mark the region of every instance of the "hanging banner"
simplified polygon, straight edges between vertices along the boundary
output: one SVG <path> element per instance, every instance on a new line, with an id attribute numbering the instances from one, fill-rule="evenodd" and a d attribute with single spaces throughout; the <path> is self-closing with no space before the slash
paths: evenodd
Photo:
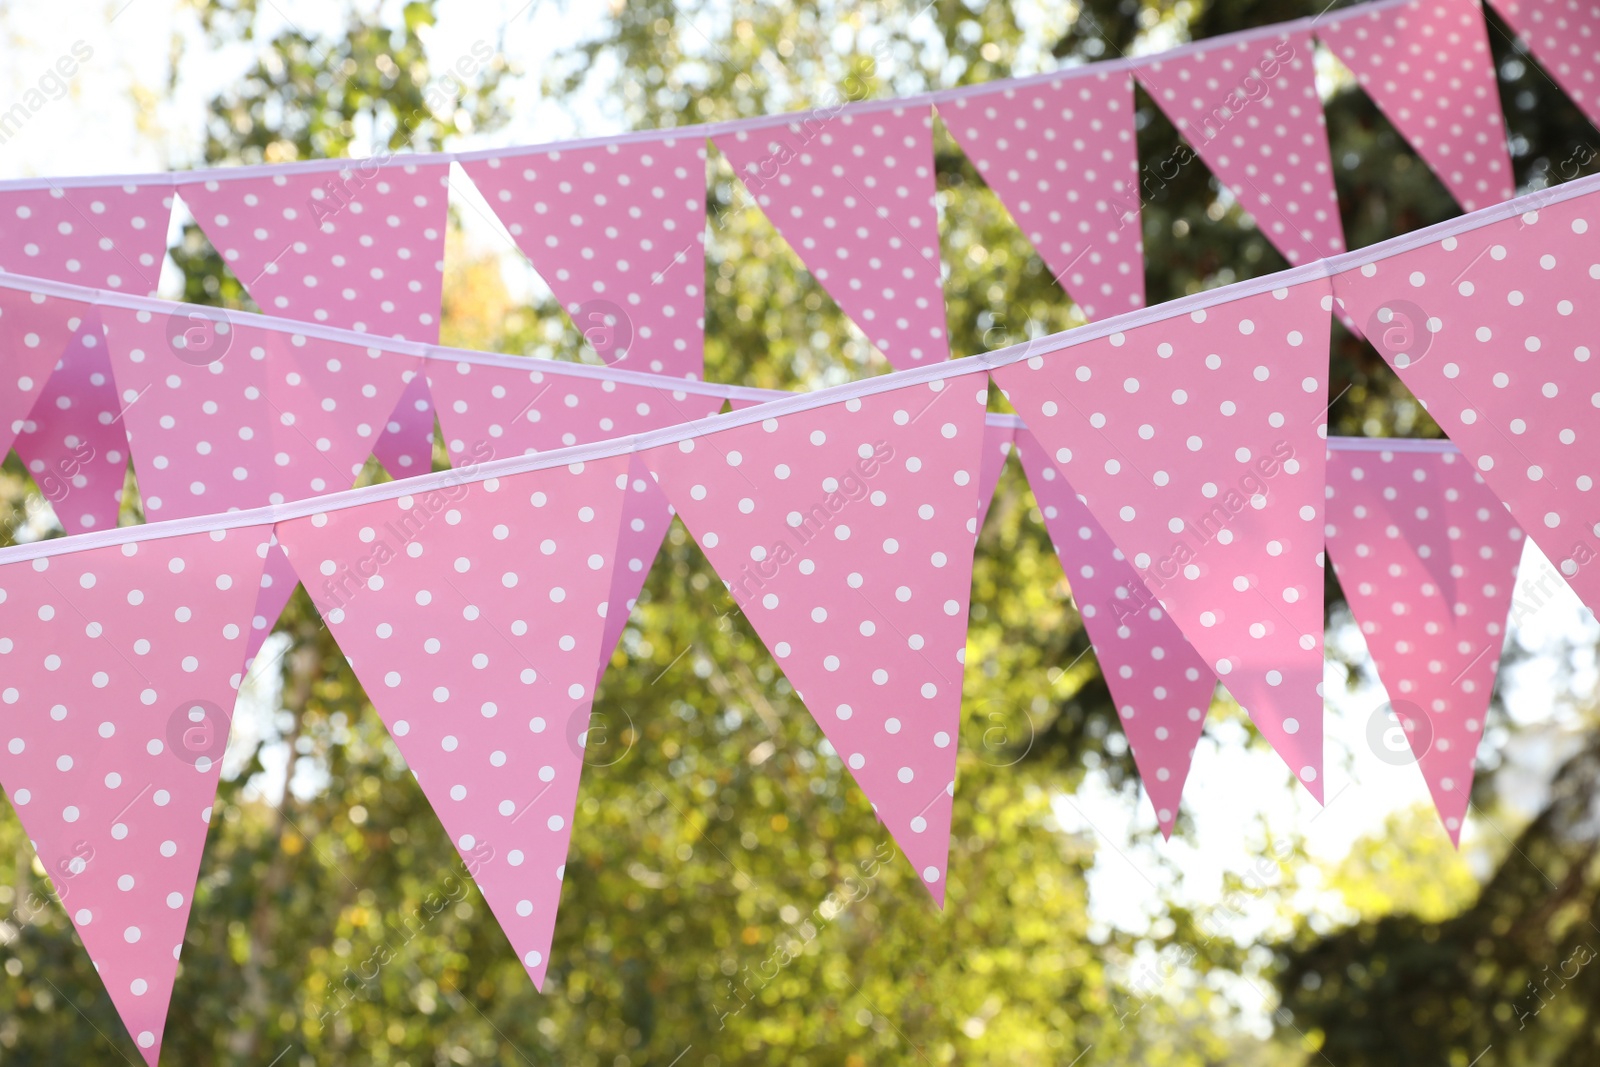
<path id="1" fill-rule="evenodd" d="M 1537 61 L 1595 125 L 1600 126 L 1600 28 L 1600 8 L 1575 0 L 1492 0 L 1492 5 L 1513 29 Z"/>
<path id="2" fill-rule="evenodd" d="M 1171 59 L 1159 59 L 1140 69 L 1137 76 L 1200 157 L 1251 214 L 1259 228 L 1293 265 L 1341 253 L 1345 248 L 1321 100 L 1316 88 L 1313 40 L 1308 30 L 1277 37 L 1204 46 Z M 1172 177 L 1192 157 L 1182 145 L 1177 155 L 1157 165 L 1160 178 Z"/>
<path id="3" fill-rule="evenodd" d="M 557 297 L 581 335 L 606 363 L 633 370 L 699 379 L 703 374 L 706 199 L 706 156 L 703 138 L 691 136 L 529 154 L 514 152 L 464 162 L 463 167 Z"/>
<path id="4" fill-rule="evenodd" d="M 434 344 L 439 337 L 445 235 L 448 213 L 448 161 L 423 164 L 389 156 L 356 161 L 340 171 L 319 170 L 204 181 L 180 181 L 178 191 L 204 232 L 262 310 L 268 314 Z M 431 471 L 433 412 L 424 384 L 413 380 L 372 449 L 393 476 L 404 477 Z"/>
<path id="5" fill-rule="evenodd" d="M 1600 610 L 1600 501 L 1595 489 L 1595 407 L 1600 391 L 1593 327 L 1583 314 L 1599 272 L 1592 240 L 1600 221 L 1595 193 L 1563 199 L 1533 197 L 1526 212 L 1406 250 L 1334 276 L 1334 290 L 1345 309 L 1367 328 L 1378 350 L 1509 509 L 1514 519 L 1541 547 L 1590 610 Z"/>
<path id="6" fill-rule="evenodd" d="M 1328 451 L 1327 545 L 1330 558 L 1389 698 L 1389 706 L 1426 781 L 1444 827 L 1457 847 L 1470 796 L 1475 760 L 1497 672 L 1522 548 L 1522 531 L 1459 452 L 1415 451 Z M 1395 745 L 1374 747 L 1380 758 L 1394 762 Z"/>
<path id="7" fill-rule="evenodd" d="M 44 390 L 54 367 L 66 351 L 92 307 L 79 302 L 11 289 L 0 289 L 0 387 L 0 457 L 4 456 L 25 425 L 27 416 Z"/>
<path id="8" fill-rule="evenodd" d="M 994 371 L 1007 397 L 1158 601 L 1305 786 L 1321 799 L 1323 585 L 1321 532 L 1330 297 L 1326 280 L 1318 279 L 1149 323 Z"/>
<path id="9" fill-rule="evenodd" d="M 997 487 L 1007 459 L 1013 452 L 1017 426 L 1005 416 L 986 418 L 984 429 L 984 442 L 980 464 L 978 483 L 979 500 L 975 536 L 980 533 L 985 519 L 991 507 Z"/>
<path id="10" fill-rule="evenodd" d="M 628 459 L 616 457 L 478 482 L 461 481 L 443 488 L 278 523 L 277 536 L 536 987 L 543 988 L 569 842 L 604 624 Z"/>
<path id="11" fill-rule="evenodd" d="M 127 185 L 0 190 L 0 270 L 143 295 L 154 294 L 165 253 L 172 194 L 165 185 Z M 68 534 L 117 525 L 128 460 L 124 430 L 117 417 L 120 411 L 96 313 L 90 310 L 40 395 L 14 446 Z"/>
<path id="12" fill-rule="evenodd" d="M 943 905 L 977 507 L 987 381 L 977 373 L 829 404 L 649 450 L 643 458 L 764 642 L 932 894 Z"/>
<path id="13" fill-rule="evenodd" d="M 235 701 L 248 619 L 268 531 L 263 527 L 176 536 L 0 565 L 0 704 L 4 711 L 0 781 L 120 1016 L 148 1064 L 156 1064 Z"/>
<path id="14" fill-rule="evenodd" d="M 939 248 L 930 112 L 926 107 L 896 108 L 856 115 L 848 111 L 814 111 L 783 125 L 716 136 L 712 138 L 773 224 L 830 295 L 896 369 L 949 359 Z"/>
<path id="15" fill-rule="evenodd" d="M 1140 210 L 1142 194 L 1134 129 L 1134 95 L 1131 75 L 1102 73 L 1093 78 L 1060 78 L 961 98 L 939 108 L 940 115 L 989 186 L 1003 202 L 1057 280 L 1091 320 L 1142 307 L 1145 301 Z"/>
<path id="16" fill-rule="evenodd" d="M 1506 132 L 1500 109 L 1497 83 L 1482 10 L 1476 0 L 1416 0 L 1403 6 L 1378 8 L 1357 17 L 1319 23 L 1316 32 L 1319 39 L 1353 71 L 1360 85 L 1430 167 L 1466 212 L 1512 198 L 1515 192 Z"/>
<path id="17" fill-rule="evenodd" d="M 1025 428 L 1018 430 L 1018 454 L 1068 580 L 1076 604 L 1164 837 L 1171 836 L 1196 743 L 1200 738 L 1217 680 L 1214 673 L 1147 589 L 1100 524 L 1049 459 L 1045 447 Z"/>

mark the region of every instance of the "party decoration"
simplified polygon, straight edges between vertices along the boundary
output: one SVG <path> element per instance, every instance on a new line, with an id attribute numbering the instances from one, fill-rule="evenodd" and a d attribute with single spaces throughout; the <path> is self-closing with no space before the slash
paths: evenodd
<path id="1" fill-rule="evenodd" d="M 438 341 L 448 197 L 448 162 L 426 164 L 392 157 L 375 157 L 331 169 L 274 170 L 257 175 L 179 182 L 178 191 L 209 238 L 253 298 L 269 314 L 349 328 L 359 332 L 431 342 Z M 431 470 L 433 413 L 423 384 L 413 382 L 372 447 L 381 462 L 397 478 Z"/>
<path id="2" fill-rule="evenodd" d="M 956 99 L 939 113 L 991 189 L 1000 197 L 1055 277 L 1092 320 L 1145 305 L 1140 210 L 1139 164 L 1134 134 L 1134 95 L 1131 75 L 1101 73 L 1092 79 L 1059 77 Z"/>
<path id="3" fill-rule="evenodd" d="M 278 523 L 277 536 L 535 985 L 543 985 L 569 841 L 602 636 L 628 460 L 619 456 L 476 482 L 457 481 L 444 487 Z"/>
<path id="4" fill-rule="evenodd" d="M 979 373 L 844 400 L 650 449 L 643 458 L 764 642 L 936 900 L 943 903 L 969 599 L 987 382 Z"/>
<path id="5" fill-rule="evenodd" d="M 241 624 L 253 601 L 268 531 L 251 528 L 180 535 L 0 565 L 0 739 L 0 780 L 116 1008 L 148 1064 L 156 1064 L 238 686 L 245 635 Z"/>
<path id="6" fill-rule="evenodd" d="M 1017 431 L 1018 454 L 1059 557 L 1153 807 L 1163 836 L 1170 838 L 1195 747 L 1200 738 L 1217 677 L 1149 591 L 1101 525 L 1050 460 L 1048 452 L 1026 428 Z"/>
<path id="7" fill-rule="evenodd" d="M 1505 128 L 1500 111 L 1495 73 L 1482 12 L 1477 0 L 1415 0 L 1400 6 L 1380 6 L 1348 19 L 1318 21 L 1317 37 L 1353 71 L 1358 82 L 1445 185 L 1463 209 L 1469 212 L 1515 195 Z"/>
<path id="8" fill-rule="evenodd" d="M 1417 451 L 1408 449 L 1380 451 L 1329 450 L 1326 546 L 1349 605 L 1361 629 L 1388 695 L 1447 832 L 1457 846 L 1469 801 L 1475 760 L 1496 675 L 1522 547 L 1522 532 L 1471 466 L 1457 451 Z"/>
<path id="9" fill-rule="evenodd" d="M 1593 329 L 1584 316 L 1600 272 L 1592 242 L 1600 222 L 1596 196 L 1573 183 L 1578 195 L 1529 197 L 1524 212 L 1440 239 L 1430 239 L 1334 276 L 1335 294 L 1356 320 L 1370 323 L 1375 346 L 1455 442 L 1526 533 L 1536 540 L 1590 610 L 1600 610 L 1600 506 L 1596 492 L 1596 406 L 1600 406 L 1600 372 L 1595 371 Z"/>
<path id="10" fill-rule="evenodd" d="M 1137 71 L 1140 80 L 1206 164 L 1252 214 L 1261 230 L 1293 265 L 1342 252 L 1344 244 L 1323 113 L 1315 82 L 1313 40 L 1306 30 L 1274 38 L 1210 42 L 1167 58 L 1159 58 Z M 1163 178 L 1187 162 L 1188 150 L 1184 148 L 1157 167 Z"/>
<path id="11" fill-rule="evenodd" d="M 144 295 L 154 294 L 165 252 L 172 193 L 160 185 L 114 185 L 0 190 L 0 270 Z M 68 533 L 116 526 L 128 460 L 124 429 L 97 313 L 91 309 L 83 315 L 79 331 L 63 353 L 14 445 Z"/>
<path id="12" fill-rule="evenodd" d="M 939 252 L 930 115 L 929 109 L 896 107 L 857 114 L 851 111 L 813 111 L 782 126 L 737 131 L 712 137 L 765 213 L 828 292 L 893 366 L 902 369 L 949 358 Z"/>
<path id="13" fill-rule="evenodd" d="M 1594 124 L 1600 125 L 1600 97 L 1597 92 L 1600 75 L 1600 9 L 1582 0 L 1492 0 L 1494 8 L 1504 17 L 1537 60 Z"/>
<path id="14" fill-rule="evenodd" d="M 975 536 L 980 531 L 991 506 L 1006 460 L 1013 452 L 1019 421 L 1006 416 L 988 416 L 984 428 L 984 442 L 980 464 L 978 483 L 979 500 Z"/>
<path id="15" fill-rule="evenodd" d="M 464 162 L 465 169 L 556 295 L 580 333 L 607 363 L 637 370 L 698 379 L 703 374 L 706 193 L 706 158 L 703 137 L 670 137 L 530 154 L 510 153 Z"/>
<path id="16" fill-rule="evenodd" d="M 1333 303 L 1325 279 L 1314 280 L 1143 324 L 993 372 L 1006 396 L 1163 607 L 1307 788 L 1321 798 L 1322 555 L 1321 532 L 1329 311 Z"/>
<path id="17" fill-rule="evenodd" d="M 54 366 L 66 350 L 90 309 L 87 305 L 71 300 L 11 289 L 0 289 L 0 458 L 7 451 L 25 424 L 27 415 L 43 391 Z"/>

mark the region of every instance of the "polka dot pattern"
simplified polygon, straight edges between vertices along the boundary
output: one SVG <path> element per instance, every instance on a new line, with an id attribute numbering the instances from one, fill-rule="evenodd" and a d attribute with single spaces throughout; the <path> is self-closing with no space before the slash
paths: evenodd
<path id="1" fill-rule="evenodd" d="M 1400 453 L 1333 450 L 1328 453 L 1326 542 L 1329 556 L 1395 711 L 1405 729 L 1446 830 L 1457 845 L 1468 805 L 1475 759 L 1495 681 L 1522 548 L 1523 533 L 1466 459 L 1457 453 Z"/>
<path id="2" fill-rule="evenodd" d="M 0 192 L 0 270 L 142 295 L 153 295 L 164 256 L 172 196 L 170 190 L 157 186 L 126 185 Z M 66 349 L 15 442 L 20 457 L 37 480 L 54 479 L 62 489 L 51 501 L 57 517 L 68 534 L 116 526 L 128 455 L 123 428 L 115 418 L 120 409 L 96 313 L 86 313 L 77 335 Z"/>
<path id="3" fill-rule="evenodd" d="M 1320 799 L 1322 788 L 1322 523 L 1327 357 L 1332 300 L 1327 281 L 1319 279 L 1165 319 L 996 370 L 994 376 L 1031 430 L 1163 607 L 1303 784 Z"/>
<path id="4" fill-rule="evenodd" d="M 702 418 L 719 412 L 722 402 L 718 397 L 615 381 L 480 364 L 428 362 L 429 388 L 439 401 L 439 416 L 451 462 L 458 466 L 490 453 L 499 456 L 533 453 L 608 439 Z M 616 646 L 674 515 L 665 495 L 636 459 L 630 465 L 612 585 L 600 660 L 601 674 Z"/>
<path id="5" fill-rule="evenodd" d="M 741 131 L 713 138 L 776 228 L 842 309 L 894 367 L 902 369 L 949 358 L 939 252 L 930 110 L 894 108 L 856 115 L 846 112 L 756 131 Z"/>
<path id="6" fill-rule="evenodd" d="M 583 334 L 594 328 L 588 313 L 602 301 L 626 314 L 632 341 L 604 354 L 608 362 L 630 369 L 698 379 L 703 374 L 706 199 L 706 154 L 703 140 L 671 138 L 467 161 L 462 165 Z"/>
<path id="7" fill-rule="evenodd" d="M 820 726 L 935 899 L 943 901 L 958 730 L 987 383 L 982 374 L 968 374 L 784 415 L 650 450 L 642 457 Z"/>
<path id="8" fill-rule="evenodd" d="M 1133 81 L 1128 74 L 1061 79 L 957 99 L 952 106 L 941 105 L 940 114 L 986 182 L 1006 206 L 1053 274 L 1091 320 L 1142 307 L 1145 301 L 1140 214 L 1139 167 L 1135 142 Z"/>
<path id="9" fill-rule="evenodd" d="M 1600 226 L 1600 196 L 1589 194 L 1558 202 L 1335 276 L 1335 293 L 1358 322 L 1389 319 L 1395 343 L 1378 343 L 1379 351 L 1430 412 L 1590 609 L 1600 610 L 1600 452 L 1595 420 L 1600 394 L 1592 319 L 1585 314 L 1600 293 L 1600 260 L 1593 243 Z"/>
<path id="10" fill-rule="evenodd" d="M 15 563 L 0 567 L 0 736 L 0 780 L 130 1034 L 151 1036 L 140 1052 L 154 1066 L 220 772 L 220 762 L 192 752 L 187 713 L 200 703 L 212 708 L 200 721 L 226 728 L 240 681 L 244 637 L 237 623 L 250 609 L 268 531 L 260 528 L 180 536 Z M 208 736 L 193 747 L 212 752 L 216 739 Z"/>
<path id="11" fill-rule="evenodd" d="M 1143 584 L 1135 570 L 1049 458 L 1049 452 L 1025 429 L 1018 431 L 1018 454 L 1073 593 L 1073 598 L 1090 639 L 1163 835 L 1170 838 L 1196 743 L 1202 734 L 1217 676 Z"/>
<path id="12" fill-rule="evenodd" d="M 981 530 L 993 500 L 1006 460 L 1012 453 L 1015 446 L 1016 427 L 1009 422 L 986 421 L 984 428 L 984 442 L 981 456 L 978 483 L 979 498 L 977 532 Z"/>
<path id="13" fill-rule="evenodd" d="M 628 458 L 620 456 L 442 489 L 280 523 L 276 534 L 461 856 L 537 987 L 543 984 L 570 834 L 602 632 Z"/>
<path id="14" fill-rule="evenodd" d="M 378 164 L 367 161 L 340 172 L 314 171 L 181 184 L 179 193 L 210 240 L 262 310 L 268 314 L 429 343 L 438 342 L 450 165 Z M 396 478 L 431 471 L 434 416 L 424 383 L 413 381 L 369 449 Z"/>
<path id="15" fill-rule="evenodd" d="M 1506 136 L 1482 10 L 1476 0 L 1416 0 L 1411 4 L 1375 11 L 1365 16 L 1324 23 L 1317 29 L 1318 38 L 1352 70 L 1358 82 L 1445 185 L 1466 212 L 1512 198 L 1514 186 Z"/>
<path id="16" fill-rule="evenodd" d="M 1494 0 L 1494 6 L 1527 45 L 1532 54 L 1593 123 L 1600 126 L 1600 9 L 1586 0 Z"/>
<path id="17" fill-rule="evenodd" d="M 8 289 L 0 289 L 0 335 L 6 343 L 0 345 L 0 457 L 4 456 L 27 423 L 29 414 L 44 390 L 46 381 L 82 326 L 84 317 L 93 311 L 89 306 L 71 301 Z"/>
<path id="18" fill-rule="evenodd" d="M 1315 81 L 1313 40 L 1308 32 L 1278 38 L 1226 43 L 1141 67 L 1137 76 L 1205 163 L 1251 213 L 1260 229 L 1293 265 L 1340 253 L 1345 248 L 1322 106 Z"/>

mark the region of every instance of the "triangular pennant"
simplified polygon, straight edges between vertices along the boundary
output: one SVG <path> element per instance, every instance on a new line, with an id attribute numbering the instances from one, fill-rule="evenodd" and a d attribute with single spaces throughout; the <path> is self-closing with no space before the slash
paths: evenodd
<path id="1" fill-rule="evenodd" d="M 253 298 L 268 314 L 430 343 L 438 341 L 447 214 L 449 163 L 414 164 L 386 156 L 352 162 L 341 170 L 318 170 L 186 183 L 177 189 L 198 223 Z M 431 465 L 431 438 L 434 417 L 423 386 L 414 384 L 384 423 L 372 449 L 396 478 L 428 472 Z"/>
<path id="2" fill-rule="evenodd" d="M 1304 785 L 1321 798 L 1323 585 L 1321 524 L 1330 297 L 1325 279 L 1181 314 L 994 371 L 1004 393 L 1155 596 Z"/>
<path id="3" fill-rule="evenodd" d="M 1259 228 L 1293 265 L 1340 253 L 1345 248 L 1321 100 L 1316 88 L 1313 41 L 1309 31 L 1204 47 L 1139 68 L 1138 78 L 1216 176 L 1252 214 Z"/>
<path id="4" fill-rule="evenodd" d="M 703 375 L 706 200 L 706 153 L 701 138 L 669 137 L 593 147 L 467 160 L 461 164 L 549 286 L 578 329 L 606 362 L 630 369 L 698 379 Z"/>
<path id="5" fill-rule="evenodd" d="M 1138 574 L 1048 457 L 1046 450 L 1026 428 L 1017 431 L 1018 454 L 1061 562 L 1140 773 L 1164 836 L 1170 838 L 1195 747 L 1202 733 L 1216 682 L 1215 674 L 1141 582 Z"/>
<path id="6" fill-rule="evenodd" d="M 0 191 L 0 270 L 143 295 L 153 295 L 164 259 L 172 193 L 166 186 L 116 186 Z M 98 315 L 86 314 L 78 335 L 67 348 L 14 445 L 68 533 L 116 526 L 127 465 L 127 446 Z"/>
<path id="7" fill-rule="evenodd" d="M 1091 320 L 1142 307 L 1145 301 L 1140 212 L 1139 165 L 1135 138 L 1133 81 L 1129 74 L 1101 74 L 1097 77 L 1062 78 L 956 99 L 952 105 L 940 105 L 940 115 L 988 185 L 1006 206 L 1060 284 Z"/>
<path id="8" fill-rule="evenodd" d="M 26 424 L 27 416 L 44 390 L 54 368 L 93 309 L 89 306 L 75 301 L 0 287 L 0 459 L 4 456 Z"/>
<path id="9" fill-rule="evenodd" d="M 1355 74 L 1357 81 L 1444 184 L 1464 210 L 1472 211 L 1514 196 L 1514 181 L 1483 13 L 1477 0 L 1416 0 L 1403 6 L 1382 6 L 1364 15 L 1319 24 L 1316 34 Z"/>
<path id="10" fill-rule="evenodd" d="M 1493 6 L 1512 27 L 1534 57 L 1595 125 L 1600 126 L 1600 9 L 1590 0 L 1492 0 Z"/>
<path id="11" fill-rule="evenodd" d="M 944 902 L 969 600 L 987 381 L 975 374 L 878 393 L 772 418 L 650 450 L 643 457 L 711 562 L 935 899 Z"/>
<path id="12" fill-rule="evenodd" d="M 990 508 L 1006 461 L 1013 451 L 1017 428 L 1008 418 L 1003 421 L 986 421 L 984 429 L 984 440 L 978 480 L 978 520 L 975 534 L 981 530 Z"/>
<path id="13" fill-rule="evenodd" d="M 1596 464 L 1595 408 L 1600 400 L 1593 325 L 1584 313 L 1600 270 L 1590 234 L 1600 227 L 1600 196 L 1591 194 L 1560 201 L 1407 251 L 1334 277 L 1334 292 L 1356 320 L 1367 324 L 1376 347 L 1503 502 L 1524 531 L 1540 545 L 1584 603 L 1600 612 L 1600 464 Z"/>
<path id="14" fill-rule="evenodd" d="M 276 533 L 346 656 L 534 983 L 542 989 L 561 889 L 595 680 L 628 459 L 620 456 L 450 487 L 280 523 Z"/>
<path id="15" fill-rule="evenodd" d="M 249 527 L 106 547 L 0 566 L 0 704 L 4 710 L 0 736 L 0 779 L 107 991 L 148 1064 L 155 1065 L 212 809 L 237 690 L 244 629 L 269 530 Z"/>
<path id="16" fill-rule="evenodd" d="M 432 361 L 428 365 L 429 383 L 440 404 L 440 422 L 453 464 L 476 464 L 496 456 L 534 453 L 624 436 L 706 417 L 719 412 L 723 398 L 668 387 L 658 388 L 597 378 L 562 375 L 540 369 Z M 599 671 L 603 674 L 674 515 L 665 495 L 636 460 L 629 467 L 630 492 L 626 495 Z"/>
<path id="17" fill-rule="evenodd" d="M 1379 452 L 1332 449 L 1328 455 L 1327 549 L 1338 578 L 1447 832 L 1457 845 L 1470 797 L 1476 755 L 1497 672 L 1522 546 L 1522 532 L 1463 456 L 1453 452 Z"/>
<path id="18" fill-rule="evenodd" d="M 770 220 L 836 302 L 894 367 L 902 369 L 949 358 L 939 247 L 930 114 L 928 108 L 893 108 L 862 114 L 816 112 L 783 125 L 716 136 L 714 141 Z"/>

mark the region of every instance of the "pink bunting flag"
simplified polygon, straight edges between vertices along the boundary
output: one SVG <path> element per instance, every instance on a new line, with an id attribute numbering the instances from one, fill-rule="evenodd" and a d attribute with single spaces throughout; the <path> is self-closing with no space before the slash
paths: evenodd
<path id="1" fill-rule="evenodd" d="M 246 528 L 104 547 L 0 566 L 0 705 L 4 705 L 0 780 L 119 1014 L 148 1064 L 156 1064 L 238 687 L 245 630 L 268 530 Z"/>
<path id="2" fill-rule="evenodd" d="M 980 465 L 978 484 L 979 501 L 975 536 L 980 531 L 991 506 L 1006 460 L 1013 453 L 1017 428 L 1010 420 L 1004 421 L 986 421 L 984 429 L 984 442 Z"/>
<path id="3" fill-rule="evenodd" d="M 1254 217 L 1258 226 L 1292 265 L 1340 253 L 1345 248 L 1322 106 L 1315 82 L 1314 45 L 1309 31 L 1200 47 L 1140 68 L 1137 76 L 1205 163 Z M 1162 163 L 1158 169 L 1180 167 L 1188 161 L 1186 148 Z"/>
<path id="4" fill-rule="evenodd" d="M 557 297 L 578 330 L 605 362 L 636 370 L 697 379 L 703 375 L 706 199 L 706 156 L 703 139 L 672 137 L 531 154 L 510 154 L 463 161 L 463 167 Z"/>
<path id="5" fill-rule="evenodd" d="M 1354 73 L 1358 82 L 1445 185 L 1466 212 L 1513 197 L 1514 181 L 1483 13 L 1477 0 L 1416 0 L 1406 5 L 1376 9 L 1363 16 L 1330 21 L 1317 27 L 1317 35 Z"/>
<path id="6" fill-rule="evenodd" d="M 27 417 L 45 388 L 52 371 L 93 309 L 78 302 L 0 287 L 0 459 L 26 425 Z"/>
<path id="7" fill-rule="evenodd" d="M 1140 212 L 1141 193 L 1135 137 L 1133 80 L 1127 73 L 1056 79 L 958 99 L 939 113 L 989 186 L 1004 203 L 1058 281 L 1091 320 L 1142 307 L 1145 301 Z"/>
<path id="8" fill-rule="evenodd" d="M 101 308 L 146 514 L 152 521 L 262 506 L 347 489 L 361 470 L 384 419 L 413 375 L 420 376 L 422 359 L 231 322 L 222 313 L 177 304 L 169 315 L 105 306 Z M 253 657 L 294 590 L 293 573 L 275 551 L 269 554 L 246 657 Z"/>
<path id="9" fill-rule="evenodd" d="M 648 450 L 643 457 L 715 568 L 938 903 L 944 899 L 978 493 L 988 381 L 979 373 L 844 400 Z"/>
<path id="10" fill-rule="evenodd" d="M 413 164 L 390 157 L 373 157 L 336 170 L 312 170 L 181 184 L 178 191 L 197 221 L 255 301 L 268 314 L 429 343 L 438 342 L 448 198 L 449 163 Z M 371 449 L 395 478 L 431 471 L 434 416 L 424 382 L 412 381 Z"/>
<path id="11" fill-rule="evenodd" d="M 619 456 L 429 491 L 280 523 L 277 535 L 408 764 L 535 985 L 544 985 L 581 771 L 628 461 Z"/>
<path id="12" fill-rule="evenodd" d="M 479 463 L 498 456 L 535 453 L 633 434 L 714 415 L 722 405 L 721 397 L 604 379 L 557 374 L 536 368 L 429 361 L 429 385 L 440 403 L 440 419 L 450 456 L 457 465 Z M 667 498 L 637 459 L 630 464 L 626 496 L 599 665 L 601 675 L 617 644 L 674 515 Z"/>
<path id="13" fill-rule="evenodd" d="M 1318 280 L 1167 318 L 999 369 L 993 374 L 1031 430 L 1169 615 L 1312 794 L 1321 799 L 1323 586 L 1321 525 L 1330 297 L 1326 280 Z"/>
<path id="14" fill-rule="evenodd" d="M 1104 529 L 1050 460 L 1048 452 L 1026 428 L 1018 430 L 1018 453 L 1073 594 L 1164 837 L 1170 838 L 1195 747 L 1203 731 L 1216 680 L 1215 674 L 1152 595 Z"/>
<path id="15" fill-rule="evenodd" d="M 949 358 L 941 271 L 929 109 L 897 107 L 865 113 L 815 111 L 784 125 L 720 135 L 713 139 L 770 220 L 836 302 L 894 367 L 902 369 Z"/>
<path id="16" fill-rule="evenodd" d="M 1328 455 L 1327 549 L 1338 578 L 1447 832 L 1457 845 L 1469 801 L 1476 755 L 1497 672 L 1522 546 L 1522 532 L 1463 456 L 1453 452 L 1331 450 Z"/>
<path id="17" fill-rule="evenodd" d="M 1600 127 L 1600 8 L 1590 0 L 1493 0 L 1493 6 L 1512 27 L 1531 53 L 1594 124 Z"/>
<path id="18" fill-rule="evenodd" d="M 1367 322 L 1376 347 L 1507 506 L 1517 523 L 1537 542 L 1590 610 L 1600 610 L 1600 521 L 1595 408 L 1600 402 L 1593 324 L 1585 315 L 1599 272 L 1593 234 L 1600 233 L 1600 196 L 1593 193 L 1543 204 L 1540 208 L 1433 242 L 1334 277 L 1335 294 L 1357 321 Z"/>
<path id="19" fill-rule="evenodd" d="M 116 186 L 0 191 L 0 270 L 141 295 L 154 294 L 164 257 L 172 194 L 165 186 Z M 129 455 L 97 313 L 86 313 L 77 335 L 65 351 L 14 444 L 68 534 L 117 525 Z"/>

